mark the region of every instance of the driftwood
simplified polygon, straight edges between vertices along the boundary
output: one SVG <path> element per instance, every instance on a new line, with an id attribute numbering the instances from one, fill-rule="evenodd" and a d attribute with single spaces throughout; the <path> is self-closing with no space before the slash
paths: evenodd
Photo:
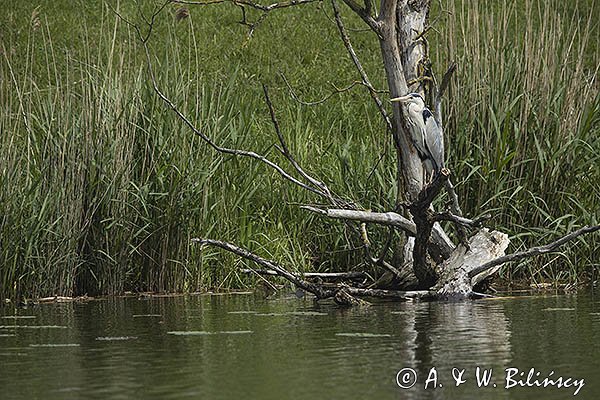
<path id="1" fill-rule="evenodd" d="M 472 278 L 480 275 L 484 273 L 489 273 L 489 271 L 505 263 L 510 262 L 551 252 L 556 250 L 557 248 L 581 235 L 594 232 L 600 230 L 600 225 L 594 226 L 586 226 L 576 231 L 566 235 L 551 243 L 543 246 L 535 247 L 529 249 L 525 251 L 519 252 L 504 256 L 499 257 L 484 264 L 482 264 L 470 271 L 469 276 Z"/>
<path id="2" fill-rule="evenodd" d="M 439 279 L 434 287 L 439 297 L 461 297 L 468 296 L 476 285 L 488 276 L 496 272 L 496 270 L 490 270 L 477 274 L 470 275 L 475 270 L 481 265 L 485 264 L 504 255 L 504 253 L 509 244 L 509 240 L 507 235 L 503 233 L 495 231 L 490 232 L 488 229 L 484 228 L 469 240 L 468 247 L 461 244 L 449 259 L 444 262 L 439 268 Z"/>
<path id="3" fill-rule="evenodd" d="M 481 294 L 474 292 L 473 288 L 482 281 L 495 273 L 505 263 L 552 251 L 561 245 L 583 234 L 600 230 L 600 226 L 586 227 L 567 235 L 547 245 L 534 248 L 504 256 L 504 253 L 510 242 L 506 234 L 496 231 L 490 231 L 486 228 L 482 229 L 468 241 L 468 246 L 459 245 L 447 261 L 437 267 L 436 273 L 439 277 L 435 286 L 428 290 L 384 290 L 365 287 L 352 287 L 344 283 L 333 287 L 327 287 L 306 281 L 299 275 L 291 273 L 274 262 L 263 258 L 229 243 L 207 239 L 192 239 L 192 241 L 202 244 L 216 246 L 231 252 L 269 269 L 259 272 L 268 275 L 281 276 L 306 291 L 312 293 L 319 299 L 334 298 L 339 304 L 359 304 L 351 297 L 372 297 L 386 299 L 404 300 L 427 299 L 459 299 L 473 297 L 481 297 Z M 344 280 L 351 280 L 362 276 L 356 272 L 338 274 L 316 273 L 303 274 L 305 278 L 311 277 L 334 278 Z M 256 271 L 252 270 L 241 270 L 245 272 Z"/>
<path id="4" fill-rule="evenodd" d="M 358 203 L 333 191 L 323 180 L 306 170 L 297 162 L 286 143 L 267 87 L 263 86 L 265 100 L 278 143 L 276 147 L 291 166 L 287 169 L 263 155 L 249 150 L 224 147 L 217 143 L 186 116 L 158 85 L 153 66 L 153 59 L 148 45 L 156 18 L 169 3 L 191 6 L 205 6 L 230 2 L 242 8 L 242 24 L 249 26 L 248 39 L 262 21 L 273 11 L 296 6 L 304 6 L 320 0 L 292 0 L 264 5 L 248 0 L 215 0 L 197 1 L 169 0 L 158 6 L 150 18 L 145 18 L 147 26 L 143 29 L 113 10 L 121 19 L 135 30 L 143 46 L 149 78 L 156 94 L 189 129 L 216 152 L 257 161 L 276 171 L 284 180 L 305 190 L 325 204 L 300 206 L 305 210 L 331 220 L 341 220 L 354 232 L 363 245 L 366 263 L 380 271 L 380 275 L 373 278 L 364 271 L 295 274 L 274 261 L 266 259 L 234 244 L 212 239 L 198 238 L 191 241 L 206 246 L 215 246 L 260 265 L 260 270 L 246 269 L 242 271 L 280 277 L 321 299 L 333 298 L 339 304 L 366 304 L 357 298 L 368 297 L 401 300 L 444 298 L 463 298 L 479 296 L 473 289 L 485 279 L 493 275 L 505 263 L 553 251 L 563 244 L 581 235 L 599 230 L 600 226 L 586 227 L 569 234 L 548 245 L 505 255 L 510 240 L 506 234 L 482 227 L 489 214 L 472 220 L 464 216 L 448 170 L 444 169 L 434 177 L 424 177 L 422 163 L 412 143 L 404 111 L 399 103 L 389 104 L 380 97 L 383 92 L 393 98 L 415 91 L 427 99 L 439 128 L 443 128 L 442 101 L 457 65 L 451 63 L 438 86 L 431 70 L 427 39 L 430 0 L 381 0 L 378 10 L 367 0 L 360 4 L 353 0 L 342 0 L 365 24 L 375 35 L 379 42 L 388 91 L 376 90 L 361 63 L 346 29 L 336 0 L 330 0 L 334 18 L 342 42 L 357 72 L 357 80 L 319 102 L 301 102 L 283 77 L 292 97 L 301 104 L 314 105 L 324 102 L 334 94 L 349 90 L 358 85 L 365 88 L 378 109 L 396 153 L 398 177 L 395 183 L 398 189 L 397 208 L 378 212 L 363 209 Z M 368 232 L 368 225 L 386 226 L 389 232 L 376 257 Z M 450 209 L 437 213 L 431 205 L 443 190 L 450 198 Z M 443 220 L 455 227 L 459 243 L 455 245 L 440 225 Z M 245 8 L 253 8 L 263 14 L 252 24 L 246 20 Z M 186 11 L 176 14 L 182 18 L 189 15 Z M 398 235 L 404 238 L 404 246 L 397 241 Z"/>

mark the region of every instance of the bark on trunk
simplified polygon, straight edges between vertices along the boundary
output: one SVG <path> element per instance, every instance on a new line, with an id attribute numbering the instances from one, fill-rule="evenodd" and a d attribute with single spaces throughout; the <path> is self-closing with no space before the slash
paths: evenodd
<path id="1" fill-rule="evenodd" d="M 422 35 L 424 31 L 429 11 L 429 0 L 382 0 L 379 21 L 380 47 L 391 98 L 406 95 L 409 91 L 424 94 L 424 85 L 419 83 L 419 66 L 428 59 L 426 45 Z M 412 203 L 416 201 L 424 185 L 422 163 L 412 143 L 402 108 L 400 103 L 392 103 L 393 115 L 393 126 L 397 140 L 396 147 L 398 163 L 399 181 L 404 184 L 403 190 L 406 200 Z M 439 224 L 435 224 L 424 233 L 427 237 L 422 243 L 428 243 L 427 238 L 431 237 L 431 242 L 427 245 L 428 249 L 417 246 L 414 260 L 415 274 L 425 287 L 435 283 L 434 263 L 444 261 L 455 248 L 453 244 Z M 404 254 L 413 252 L 414 241 L 408 241 L 404 250 Z M 431 257 L 428 263 L 427 252 Z M 416 218 L 417 223 L 424 221 Z"/>
<path id="2" fill-rule="evenodd" d="M 411 45 L 412 51 L 401 51 L 408 43 L 407 34 L 412 30 L 422 33 L 424 20 L 416 18 L 409 18 L 398 20 L 399 13 L 407 7 L 407 0 L 382 0 L 380 14 L 380 46 L 382 53 L 382 57 L 391 98 L 398 97 L 406 94 L 409 89 L 407 82 L 407 71 L 409 71 L 408 76 L 412 75 L 416 68 L 418 61 L 423 55 L 421 45 Z M 423 170 L 421 162 L 414 147 L 411 142 L 409 133 L 407 129 L 400 103 L 392 103 L 393 115 L 393 127 L 399 140 L 396 150 L 398 154 L 398 168 L 403 178 L 404 188 L 408 201 L 415 201 L 423 185 Z M 406 32 L 400 36 L 399 31 Z M 397 39 L 402 38 L 402 43 Z"/>

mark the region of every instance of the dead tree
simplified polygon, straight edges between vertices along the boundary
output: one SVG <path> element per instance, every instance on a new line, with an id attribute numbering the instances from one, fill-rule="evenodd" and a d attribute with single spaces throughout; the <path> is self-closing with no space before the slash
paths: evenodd
<path id="1" fill-rule="evenodd" d="M 263 274 L 280 276 L 320 299 L 331 298 L 342 304 L 359 304 L 358 297 L 377 297 L 397 299 L 424 298 L 465 298 L 475 295 L 474 288 L 482 281 L 497 272 L 504 263 L 551 251 L 580 235 L 600 230 L 600 226 L 585 227 L 569 234 L 548 245 L 509 255 L 504 255 L 510 241 L 505 233 L 482 227 L 485 218 L 474 220 L 462 217 L 457 196 L 453 189 L 450 171 L 444 169 L 429 184 L 424 183 L 423 165 L 410 138 L 405 112 L 399 103 L 390 103 L 374 88 L 353 47 L 341 16 L 337 0 L 330 0 L 334 17 L 341 39 L 355 67 L 359 79 L 344 89 L 337 89 L 332 95 L 359 85 L 365 87 L 379 111 L 396 152 L 397 168 L 398 203 L 405 213 L 392 210 L 383 213 L 367 211 L 330 189 L 325 182 L 304 169 L 295 159 L 284 140 L 268 90 L 264 86 L 264 96 L 279 143 L 277 147 L 292 167 L 288 170 L 264 156 L 253 151 L 223 147 L 198 128 L 158 86 L 149 46 L 153 25 L 160 12 L 170 3 L 176 3 L 182 7 L 205 6 L 229 2 L 241 7 L 243 24 L 248 26 L 248 38 L 271 12 L 284 8 L 302 6 L 322 0 L 291 0 L 265 5 L 248 0 L 212 0 L 198 1 L 170 0 L 159 6 L 143 28 L 118 15 L 136 30 L 145 50 L 148 71 L 155 92 L 189 129 L 217 152 L 254 159 L 277 171 L 283 179 L 306 190 L 329 206 L 325 207 L 303 206 L 304 210 L 332 220 L 342 220 L 351 227 L 362 242 L 368 263 L 392 275 L 393 288 L 382 289 L 364 274 L 337 275 L 335 283 L 323 283 L 323 279 L 314 280 L 316 274 L 302 276 L 292 273 L 274 261 L 265 259 L 233 244 L 214 239 L 198 238 L 192 240 L 202 245 L 215 246 L 261 265 Z M 427 39 L 430 0 L 381 0 L 378 8 L 370 1 L 340 0 L 362 19 L 378 40 L 390 98 L 418 92 L 427 100 L 438 125 L 443 128 L 442 99 L 457 65 L 451 64 L 438 85 L 429 63 Z M 367 229 L 372 225 L 387 226 L 391 232 L 400 232 L 409 238 L 404 247 L 404 258 L 400 264 L 393 265 L 388 255 L 393 235 L 389 237 L 378 257 L 373 255 Z M 443 190 L 447 191 L 452 203 L 448 210 L 436 213 L 431 204 Z M 450 221 L 456 228 L 460 244 L 453 243 L 440 225 L 440 221 Z M 262 13 L 252 24 L 245 19 L 247 7 Z M 176 15 L 180 19 L 189 16 L 187 9 L 179 9 Z"/>

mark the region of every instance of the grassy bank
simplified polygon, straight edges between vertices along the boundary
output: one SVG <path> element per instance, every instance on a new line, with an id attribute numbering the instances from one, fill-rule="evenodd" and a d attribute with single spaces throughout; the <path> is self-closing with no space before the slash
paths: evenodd
<path id="1" fill-rule="evenodd" d="M 315 199 L 283 182 L 271 171 L 251 161 L 219 156 L 196 138 L 162 105 L 150 89 L 135 34 L 102 2 L 30 1 L 11 5 L 0 19 L 1 58 L 0 63 L 0 241 L 0 296 L 5 297 L 112 293 L 126 290 L 187 291 L 248 285 L 249 279 L 236 273 L 240 261 L 224 253 L 189 246 L 190 237 L 203 236 L 233 241 L 300 270 L 343 270 L 359 262 L 362 254 L 346 241 L 343 226 L 326 224 L 298 210 L 295 204 Z M 429 38 L 433 58 L 440 70 L 451 59 L 460 64 L 447 107 L 447 154 L 468 216 L 490 209 L 498 216 L 491 223 L 513 235 L 513 251 L 587 223 L 598 223 L 600 204 L 600 102 L 598 76 L 598 7 L 529 0 L 487 10 L 488 2 L 444 3 L 450 13 L 437 9 L 438 29 Z M 228 4 L 191 9 L 190 18 L 177 22 L 172 7 L 160 18 L 151 43 L 161 86 L 218 143 L 265 153 L 276 160 L 275 139 L 261 93 L 261 82 L 269 84 L 284 133 L 301 164 L 367 208 L 386 209 L 393 203 L 394 160 L 377 111 L 360 87 L 316 107 L 304 107 L 291 99 L 279 73 L 283 73 L 303 99 L 314 100 L 357 79 L 330 17 L 329 3 L 273 12 L 248 41 L 238 8 Z M 529 276 L 536 280 L 581 280 L 597 263 L 598 237 L 588 237 L 552 256 L 504 270 L 507 276 Z M 376 39 L 368 32 L 352 31 L 353 41 L 376 87 L 385 87 Z M 131 19 L 139 18 L 133 1 L 110 3 Z M 351 29 L 362 25 L 347 12 Z"/>

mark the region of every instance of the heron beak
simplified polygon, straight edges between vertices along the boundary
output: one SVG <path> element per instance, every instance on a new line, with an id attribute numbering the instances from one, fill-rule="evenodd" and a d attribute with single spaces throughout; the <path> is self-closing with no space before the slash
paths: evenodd
<path id="1" fill-rule="evenodd" d="M 402 102 L 402 103 L 406 102 L 411 99 L 411 96 L 409 95 L 407 95 L 405 96 L 393 98 L 389 101 L 394 102 Z"/>

